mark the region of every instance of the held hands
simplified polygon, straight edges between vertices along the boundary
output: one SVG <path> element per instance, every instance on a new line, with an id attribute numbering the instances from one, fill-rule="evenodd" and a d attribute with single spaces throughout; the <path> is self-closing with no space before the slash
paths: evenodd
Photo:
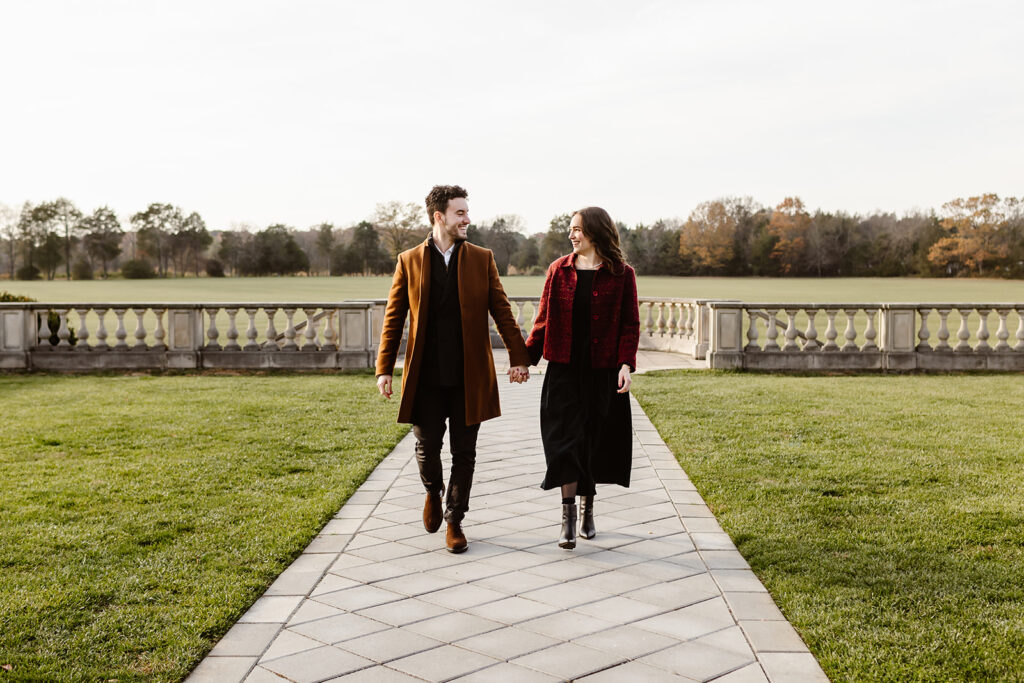
<path id="1" fill-rule="evenodd" d="M 530 374 L 527 366 L 512 366 L 508 372 L 510 383 L 525 383 L 529 378 Z"/>
<path id="2" fill-rule="evenodd" d="M 617 393 L 628 393 L 631 385 L 631 375 L 629 366 L 624 364 L 620 369 L 618 376 L 618 388 Z"/>
<path id="3" fill-rule="evenodd" d="M 381 395 L 388 399 L 392 396 L 392 375 L 380 375 L 377 379 L 377 386 Z"/>

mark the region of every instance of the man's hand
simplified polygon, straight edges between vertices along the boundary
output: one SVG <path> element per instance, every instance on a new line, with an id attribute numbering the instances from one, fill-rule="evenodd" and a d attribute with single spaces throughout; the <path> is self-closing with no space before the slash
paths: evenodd
<path id="1" fill-rule="evenodd" d="M 378 389 L 381 395 L 388 399 L 392 396 L 392 375 L 385 375 L 383 374 L 377 377 L 377 383 Z"/>
<path id="2" fill-rule="evenodd" d="M 529 378 L 529 370 L 527 366 L 514 366 L 509 369 L 508 373 L 510 378 L 510 382 L 517 383 L 525 383 Z"/>
<path id="3" fill-rule="evenodd" d="M 623 364 L 618 374 L 618 388 L 617 393 L 628 393 L 631 385 L 631 381 L 630 366 Z"/>

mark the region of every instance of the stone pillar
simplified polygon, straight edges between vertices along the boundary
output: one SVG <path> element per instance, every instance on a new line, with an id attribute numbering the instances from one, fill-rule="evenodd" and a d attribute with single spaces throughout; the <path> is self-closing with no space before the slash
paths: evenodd
<path id="1" fill-rule="evenodd" d="M 713 302 L 709 304 L 711 328 L 710 333 L 710 347 L 708 357 L 709 367 L 716 369 L 728 368 L 733 369 L 743 367 L 743 343 L 742 339 L 743 315 L 743 309 L 740 304 L 732 303 Z"/>
<path id="2" fill-rule="evenodd" d="M 915 336 L 917 331 L 916 320 L 916 307 L 912 305 L 891 304 L 883 306 L 882 312 L 880 337 L 883 356 L 883 370 L 911 370 L 917 367 Z"/>
<path id="3" fill-rule="evenodd" d="M 0 310 L 0 368 L 7 369 L 29 369 L 29 350 L 34 343 L 35 333 L 35 317 L 30 310 L 23 309 Z"/>
<path id="4" fill-rule="evenodd" d="M 203 322 L 200 308 L 178 308 L 170 307 L 166 310 L 168 314 L 167 325 L 167 334 L 168 338 L 166 354 L 167 358 L 167 367 L 181 369 L 200 367 L 198 352 L 203 340 Z"/>

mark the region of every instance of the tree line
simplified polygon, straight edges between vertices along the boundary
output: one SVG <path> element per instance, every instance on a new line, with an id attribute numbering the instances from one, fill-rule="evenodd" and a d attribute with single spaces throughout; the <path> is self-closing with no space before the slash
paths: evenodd
<path id="1" fill-rule="evenodd" d="M 760 205 L 749 198 L 728 197 L 700 203 L 685 220 L 673 218 L 632 226 L 618 223 L 626 258 L 641 275 L 799 276 L 969 276 L 1024 277 L 1024 203 L 1017 198 L 987 194 L 949 201 L 938 211 L 860 215 L 842 212 L 808 211 L 800 198 L 788 197 L 772 208 Z M 18 212 L 0 204 L 0 233 L 7 276 L 12 279 L 107 277 L 116 272 L 127 278 L 181 276 L 250 276 L 304 273 L 320 275 L 389 274 L 400 252 L 422 241 L 429 231 L 424 209 L 419 204 L 396 201 L 379 203 L 370 219 L 345 227 L 326 222 L 301 230 L 278 222 L 261 229 L 247 225 L 211 232 L 200 215 L 170 204 L 155 203 L 129 217 L 126 224 L 106 205 L 86 215 L 64 197 L 38 204 L 25 203 Z M 569 213 L 553 217 L 546 231 L 528 235 L 518 214 L 503 215 L 469 227 L 469 240 L 492 250 L 501 274 L 543 274 L 546 265 L 568 251 Z"/>

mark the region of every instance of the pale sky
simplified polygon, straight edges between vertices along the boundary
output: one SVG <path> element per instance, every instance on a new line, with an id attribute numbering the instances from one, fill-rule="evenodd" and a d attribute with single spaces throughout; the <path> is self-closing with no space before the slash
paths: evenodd
<path id="1" fill-rule="evenodd" d="M 545 230 L 552 215 L 597 204 L 627 224 L 688 215 L 699 202 L 725 196 L 748 196 L 768 206 L 796 194 L 811 208 L 865 212 L 937 208 L 954 197 L 990 192 L 1024 196 L 1024 4 L 1017 2 L 578 1 L 460 2 L 429 1 L 269 2 L 249 0 L 0 2 L 0 201 L 12 207 L 67 196 L 86 212 L 107 203 L 124 218 L 156 201 L 200 212 L 212 230 L 247 221 L 261 227 L 278 221 L 301 229 L 326 220 L 343 226 L 371 216 L 378 201 L 420 202 L 434 183 L 458 183 L 469 189 L 471 217 L 479 223 L 499 214 L 520 213 L 529 232 Z"/>

